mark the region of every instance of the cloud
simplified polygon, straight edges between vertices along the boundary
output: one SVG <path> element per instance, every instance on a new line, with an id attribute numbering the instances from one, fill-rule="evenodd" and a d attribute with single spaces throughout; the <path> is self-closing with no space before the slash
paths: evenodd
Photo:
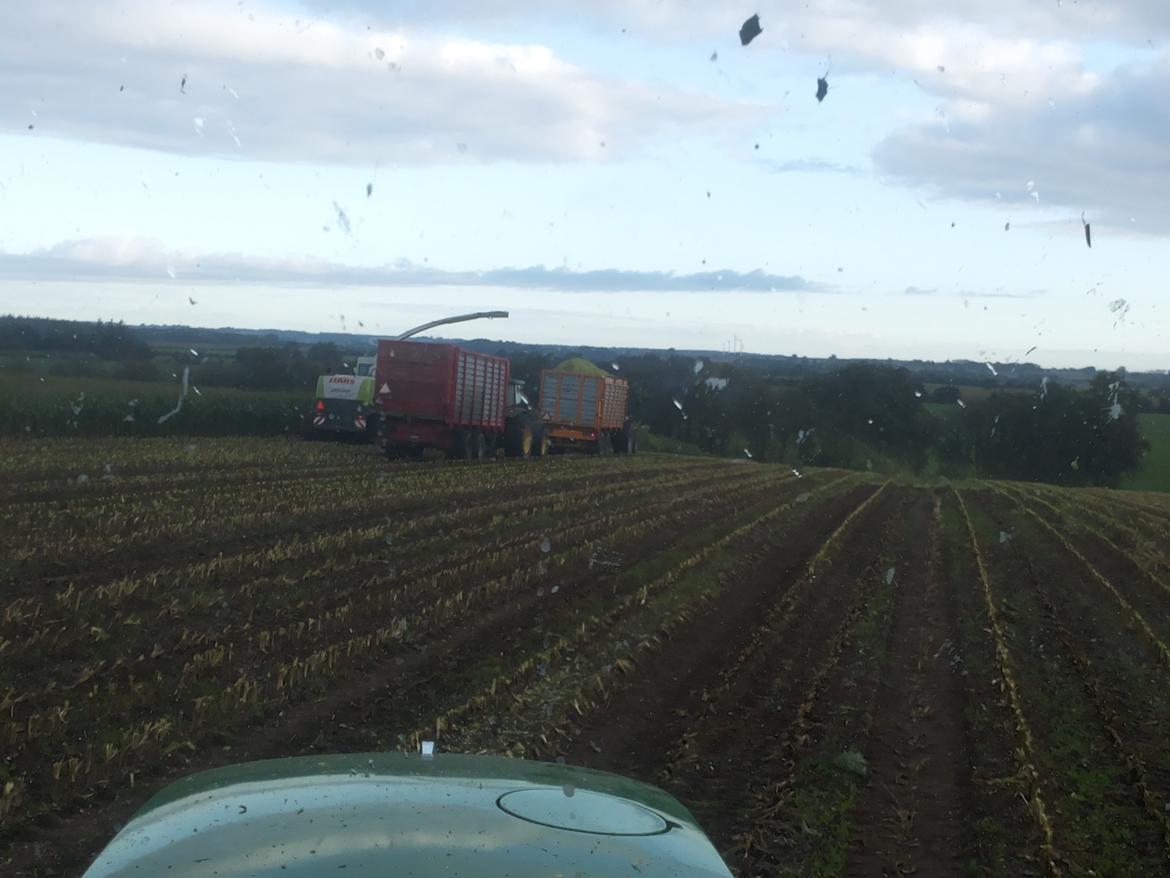
<path id="1" fill-rule="evenodd" d="M 1046 294 L 1046 291 L 1035 289 L 1024 291 L 1005 291 L 1000 289 L 992 291 L 979 291 L 963 290 L 955 294 L 961 298 L 1015 299 L 1033 299 Z"/>
<path id="2" fill-rule="evenodd" d="M 1136 217 L 1142 231 L 1170 230 L 1170 168 L 1163 145 L 1170 140 L 1170 120 L 1160 99 L 1170 87 L 1166 56 L 1144 70 L 1090 70 L 1085 45 L 1113 39 L 1139 46 L 1170 39 L 1170 4 L 1160 0 L 1022 3 L 1017 0 L 829 0 L 814 7 L 764 0 L 758 5 L 765 33 L 749 47 L 740 47 L 734 34 L 741 20 L 720 5 L 691 0 L 601 0 L 587 4 L 550 0 L 536 12 L 514 0 L 453 0 L 439 17 L 427 4 L 387 4 L 370 0 L 310 0 L 303 17 L 260 3 L 161 4 L 148 0 L 93 5 L 44 0 L 36 4 L 0 4 L 0 51 L 5 59 L 6 94 L 19 97 L 0 103 L 0 125 L 25 137 L 52 136 L 219 157 L 354 164 L 602 160 L 629 155 L 686 131 L 722 137 L 767 108 L 687 88 L 623 79 L 580 66 L 531 36 L 524 41 L 474 40 L 458 33 L 490 22 L 493 34 L 511 30 L 563 39 L 565 20 L 589 22 L 616 41 L 625 27 L 646 41 L 733 44 L 725 50 L 749 62 L 789 52 L 806 58 L 813 73 L 831 56 L 834 76 L 896 71 L 938 102 L 936 118 L 905 118 L 873 151 L 874 170 L 892 182 L 932 189 L 942 197 L 1029 202 L 1023 183 L 1032 179 L 1043 203 L 1090 211 L 1090 220 L 1103 226 Z M 860 174 L 870 170 L 806 157 L 765 165 L 777 173 Z"/>
<path id="3" fill-rule="evenodd" d="M 832 288 L 795 275 L 774 275 L 758 270 L 745 273 L 728 270 L 681 274 L 671 272 L 612 269 L 581 271 L 540 266 L 495 268 L 481 271 L 447 271 L 401 259 L 390 265 L 364 267 L 350 266 L 317 259 L 275 259 L 228 253 L 202 253 L 191 250 L 168 251 L 160 242 L 151 239 L 99 238 L 68 241 L 26 254 L 0 254 L 0 279 L 39 281 L 152 281 L 159 284 L 246 283 L 406 287 L 483 286 L 552 290 L 564 292 L 830 292 Z"/>
<path id="4" fill-rule="evenodd" d="M 856 175 L 864 173 L 862 168 L 851 165 L 847 165 L 815 159 L 794 159 L 785 161 L 765 161 L 761 163 L 770 170 L 776 173 L 828 173 L 833 174 Z"/>
<path id="5" fill-rule="evenodd" d="M 760 15 L 766 42 L 753 42 L 752 51 L 781 39 L 795 42 L 802 34 L 808 39 L 809 27 L 827 19 L 887 24 L 900 30 L 935 21 L 992 22 L 1005 31 L 1031 34 L 1041 38 L 1079 38 L 1085 35 L 1144 43 L 1170 33 L 1170 7 L 1162 0 L 1080 0 L 1022 3 L 1017 0 L 985 0 L 975 5 L 966 0 L 825 0 L 816 4 L 794 4 L 785 0 L 756 0 L 750 10 Z M 644 38 L 681 39 L 704 35 L 711 39 L 720 34 L 738 43 L 737 31 L 749 12 L 699 0 L 546 0 L 536 8 L 525 0 L 451 0 L 443 4 L 443 14 L 457 20 L 502 19 L 527 25 L 569 16 L 590 20 L 609 33 L 622 26 Z M 307 0 L 307 8 L 324 15 L 353 14 L 375 22 L 435 16 L 428 4 L 387 4 L 381 0 Z M 864 31 L 853 35 L 858 43 L 867 37 Z"/>
<path id="6" fill-rule="evenodd" d="M 994 107 L 980 120 L 950 122 L 949 131 L 936 124 L 917 124 L 895 132 L 877 146 L 872 157 L 880 173 L 911 185 L 928 187 L 943 195 L 974 200 L 1053 204 L 1089 213 L 1089 220 L 1120 224 L 1135 216 L 1142 230 L 1170 231 L 1170 156 L 1164 147 L 1170 140 L 1170 117 L 1163 97 L 1170 89 L 1170 63 L 1165 57 L 1156 64 L 1138 71 L 1119 70 L 1084 93 L 1072 95 L 1040 108 L 1010 106 Z"/>
<path id="7" fill-rule="evenodd" d="M 152 0 L 125 0 L 117 5 L 46 2 L 0 5 L 0 52 L 5 60 L 5 92 L 22 100 L 6 100 L 0 108 L 0 124 L 7 130 L 43 135 L 200 155 L 345 164 L 603 159 L 640 150 L 646 143 L 684 129 L 723 132 L 759 108 L 704 93 L 651 82 L 624 80 L 583 69 L 541 44 L 481 41 L 430 29 L 371 26 L 352 20 L 303 20 L 255 3 L 158 4 Z"/>
<path id="8" fill-rule="evenodd" d="M 618 25 L 650 43 L 710 43 L 745 64 L 784 52 L 809 58 L 810 77 L 832 59 L 832 77 L 893 72 L 937 103 L 929 118 L 904 117 L 873 153 L 874 169 L 891 182 L 931 188 L 940 196 L 974 200 L 996 199 L 1035 203 L 1023 184 L 1032 179 L 1043 203 L 1093 212 L 1099 222 L 1116 223 L 1136 215 L 1152 229 L 1170 228 L 1170 163 L 1164 157 L 1170 127 L 1161 96 L 1170 91 L 1164 56 L 1151 70 L 1110 71 L 1091 61 L 1091 47 L 1126 45 L 1148 57 L 1170 38 L 1170 3 L 1156 0 L 1021 3 L 1014 0 L 831 0 L 813 5 L 763 0 L 751 10 L 759 13 L 765 32 L 746 49 L 733 44 L 740 20 L 723 6 L 691 0 L 600 0 L 583 7 L 568 0 L 549 0 L 536 15 L 515 0 L 457 0 L 448 12 L 464 20 L 499 18 L 536 27 L 571 14 L 617 39 Z M 346 12 L 378 21 L 390 12 L 372 0 L 310 0 L 313 8 L 331 14 Z M 839 166 L 813 157 L 772 164 L 774 172 L 865 173 L 868 169 Z"/>

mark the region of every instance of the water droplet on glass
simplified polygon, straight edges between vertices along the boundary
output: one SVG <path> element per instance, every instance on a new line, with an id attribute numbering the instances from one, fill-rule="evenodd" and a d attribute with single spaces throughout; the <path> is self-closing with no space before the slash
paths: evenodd
<path id="1" fill-rule="evenodd" d="M 85 484 L 88 480 L 88 475 L 84 473 L 78 475 L 76 481 L 80 484 Z"/>
<path id="2" fill-rule="evenodd" d="M 922 391 L 916 390 L 914 392 L 914 396 L 917 398 L 922 398 L 923 394 Z"/>
<path id="3" fill-rule="evenodd" d="M 175 269 L 171 266 L 167 266 L 166 271 L 169 277 L 172 279 L 176 278 L 176 274 Z"/>
<path id="4" fill-rule="evenodd" d="M 754 458 L 750 450 L 744 447 L 743 451 L 744 455 L 749 459 L 750 459 Z"/>
<path id="5" fill-rule="evenodd" d="M 201 136 L 203 136 L 204 123 L 204 119 L 201 117 L 195 117 L 193 120 L 194 130 Z"/>
<path id="6" fill-rule="evenodd" d="M 704 361 L 700 360 L 696 360 L 693 367 L 693 371 L 696 375 L 701 372 L 704 367 Z"/>
<path id="7" fill-rule="evenodd" d="M 620 371 L 620 366 L 616 363 L 611 363 L 611 367 L 616 373 L 616 371 Z"/>
<path id="8" fill-rule="evenodd" d="M 679 412 L 683 411 L 683 404 L 676 398 L 672 398 L 673 404 Z"/>
<path id="9" fill-rule="evenodd" d="M 575 790 L 574 786 L 570 784 L 567 784 L 562 787 L 562 791 L 565 797 L 572 798 L 575 794 Z"/>
<path id="10" fill-rule="evenodd" d="M 869 425 L 873 425 L 874 421 L 874 419 L 872 418 L 868 418 L 867 420 L 867 424 Z"/>
<path id="11" fill-rule="evenodd" d="M 193 356 L 195 357 L 199 357 L 199 355 L 198 351 L 192 348 L 193 349 L 189 349 L 189 353 Z"/>
<path id="12" fill-rule="evenodd" d="M 965 408 L 966 407 L 965 402 L 961 399 L 956 399 L 956 401 L 957 405 L 961 408 Z"/>
<path id="13" fill-rule="evenodd" d="M 384 543 L 388 546 L 393 544 L 393 535 L 388 532 L 384 534 Z"/>
<path id="14" fill-rule="evenodd" d="M 1010 541 L 1011 535 L 1006 532 L 1001 530 L 999 533 L 999 542 L 1001 545 L 1006 543 Z"/>
<path id="15" fill-rule="evenodd" d="M 551 542 L 548 536 L 544 536 L 540 544 L 540 552 L 548 554 L 551 550 Z"/>
<path id="16" fill-rule="evenodd" d="M 998 373 L 993 364 L 989 362 L 985 362 L 985 365 L 992 374 L 994 376 L 998 376 Z"/>
<path id="17" fill-rule="evenodd" d="M 794 477 L 798 478 L 802 478 L 802 473 L 798 469 L 794 468 L 791 471 Z"/>
<path id="18" fill-rule="evenodd" d="M 884 580 L 886 585 L 890 585 L 894 579 L 895 575 L 895 567 L 890 567 L 885 571 Z"/>
<path id="19" fill-rule="evenodd" d="M 553 586 L 550 591 L 551 594 L 557 594 L 559 591 L 559 586 Z"/>

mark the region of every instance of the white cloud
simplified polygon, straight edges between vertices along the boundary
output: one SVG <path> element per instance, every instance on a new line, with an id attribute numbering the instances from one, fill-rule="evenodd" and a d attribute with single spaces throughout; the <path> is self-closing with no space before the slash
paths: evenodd
<path id="1" fill-rule="evenodd" d="M 798 275 L 775 275 L 759 270 L 743 273 L 727 269 L 684 274 L 671 272 L 612 269 L 581 271 L 540 266 L 494 268 L 481 271 L 447 271 L 401 259 L 389 265 L 352 266 L 311 258 L 263 258 L 234 253 L 205 253 L 193 249 L 169 250 L 158 240 L 139 238 L 95 238 L 60 242 L 53 247 L 24 254 L 0 254 L 0 279 L 99 282 L 117 280 L 189 284 L 211 283 L 308 284 L 323 286 L 436 287 L 495 287 L 554 290 L 566 292 L 775 292 L 779 291 L 830 292 L 832 287 L 810 281 Z"/>
<path id="2" fill-rule="evenodd" d="M 302 20 L 257 6 L 228 3 L 170 4 L 131 0 L 112 5 L 51 2 L 0 7 L 0 50 L 6 61 L 5 92 L 22 98 L 0 106 L 0 124 L 11 130 L 36 125 L 33 133 L 177 152 L 284 160 L 372 164 L 509 159 L 597 159 L 627 153 L 681 128 L 720 130 L 750 116 L 753 108 L 703 94 L 644 82 L 622 81 L 580 68 L 542 45 L 480 41 L 423 29 L 365 27 L 359 23 Z"/>
<path id="3" fill-rule="evenodd" d="M 873 157 L 880 172 L 902 181 L 932 188 L 942 195 L 978 200 L 1034 203 L 1032 190 L 1040 194 L 1040 202 L 1090 212 L 1090 219 L 1125 224 L 1134 216 L 1136 230 L 1166 232 L 1170 227 L 1170 123 L 1164 96 L 1170 89 L 1170 60 L 1164 58 L 1158 65 L 1139 71 L 1118 71 L 1087 90 L 1042 107 L 994 106 L 982 119 L 950 121 L 949 131 L 930 123 L 898 130 L 878 146 Z"/>
<path id="4" fill-rule="evenodd" d="M 1170 78 L 1164 71 L 1108 71 L 1089 61 L 1091 48 L 1111 43 L 1115 57 L 1123 44 L 1150 55 L 1170 37 L 1170 4 L 1160 0 L 1074 0 L 1022 3 L 1017 0 L 828 0 L 814 5 L 762 0 L 746 12 L 696 0 L 602 0 L 590 3 L 550 0 L 534 16 L 528 5 L 509 0 L 467 1 L 446 9 L 448 14 L 466 18 L 510 16 L 516 21 L 552 21 L 572 14 L 617 37 L 618 25 L 650 43 L 709 42 L 740 60 L 787 52 L 808 58 L 810 78 L 831 64 L 830 79 L 859 74 L 898 74 L 902 83 L 911 80 L 938 102 L 932 116 L 908 119 L 875 150 L 876 170 L 892 180 L 932 187 L 941 195 L 959 198 L 1033 200 L 1021 187 L 1033 177 L 1045 203 L 1103 213 L 1112 221 L 1140 214 L 1151 224 L 1170 228 L 1170 163 L 1164 157 L 1170 126 L 1158 94 L 1166 94 Z M 401 12 L 368 0 L 319 0 L 311 6 L 329 12 L 347 11 L 374 19 Z M 758 12 L 765 32 L 747 48 L 736 46 L 735 33 L 748 13 Z"/>
<path id="5" fill-rule="evenodd" d="M 1006 39 L 1039 43 L 1055 42 L 1114 41 L 1143 46 L 1170 38 L 1170 5 L 1161 0 L 982 0 L 978 4 L 965 0 L 822 0 L 816 3 L 793 3 L 788 0 L 757 0 L 749 7 L 736 8 L 703 0 L 548 0 L 536 6 L 526 0 L 447 0 L 441 8 L 444 19 L 462 22 L 502 21 L 511 26 L 537 27 L 569 18 L 579 23 L 592 22 L 599 31 L 619 37 L 625 32 L 651 42 L 703 41 L 738 44 L 737 31 L 750 14 L 758 12 L 764 32 L 746 52 L 833 50 L 834 58 L 857 54 L 883 54 L 880 36 L 969 29 L 972 37 L 988 32 Z M 426 4 L 389 4 L 379 0 L 307 0 L 308 8 L 325 16 L 352 15 L 367 23 L 435 21 L 436 8 Z M 937 49 L 947 48 L 946 40 L 937 40 Z M 930 69 L 939 62 L 932 54 Z M 918 44 L 928 49 L 930 40 Z"/>
<path id="6" fill-rule="evenodd" d="M 374 164 L 500 160 L 597 160 L 623 155 L 682 131 L 726 132 L 762 108 L 646 81 L 621 81 L 570 62 L 545 44 L 470 39 L 457 33 L 489 20 L 540 34 L 541 25 L 588 21 L 619 39 L 621 26 L 649 41 L 716 43 L 749 59 L 793 51 L 808 60 L 811 77 L 832 58 L 832 77 L 895 72 L 936 99 L 939 118 L 910 119 L 876 148 L 875 169 L 891 180 L 932 187 L 942 196 L 1023 200 L 1022 181 L 1034 178 L 1045 203 L 1106 213 L 1110 221 L 1139 217 L 1151 227 L 1170 225 L 1170 171 L 1163 148 L 1170 130 L 1160 96 L 1170 84 L 1165 59 L 1150 70 L 1106 72 L 1086 62 L 1087 46 L 1109 40 L 1158 45 L 1170 35 L 1170 3 L 1154 0 L 1021 3 L 1016 0 L 836 0 L 806 5 L 764 0 L 757 7 L 765 33 L 745 49 L 734 36 L 746 12 L 694 0 L 550 0 L 537 10 L 513 0 L 462 0 L 444 5 L 442 17 L 425 4 L 387 4 L 365 0 L 311 2 L 304 18 L 253 3 L 160 4 L 147 0 L 82 5 L 49 0 L 0 6 L 0 45 L 7 67 L 0 124 L 34 137 L 43 134 L 189 153 L 294 161 Z M 821 161 L 816 167 L 790 163 L 775 170 L 853 171 Z"/>

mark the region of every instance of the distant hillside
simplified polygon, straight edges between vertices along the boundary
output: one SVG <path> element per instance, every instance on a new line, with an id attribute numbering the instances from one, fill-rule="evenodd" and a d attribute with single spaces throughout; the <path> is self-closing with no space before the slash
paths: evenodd
<path id="1" fill-rule="evenodd" d="M 1099 371 L 1091 366 L 1078 369 L 1045 367 L 1034 363 L 1013 363 L 991 362 L 995 375 L 984 362 L 965 360 L 938 362 L 922 360 L 825 358 L 681 349 L 665 349 L 521 343 L 483 338 L 461 339 L 442 338 L 443 342 L 454 342 L 473 350 L 502 355 L 539 355 L 562 359 L 578 356 L 603 364 L 621 356 L 657 354 L 691 356 L 712 363 L 735 363 L 741 366 L 755 366 L 774 377 L 828 374 L 849 362 L 868 363 L 907 369 L 922 383 L 964 385 L 968 386 L 1036 389 L 1045 378 L 1073 387 L 1087 388 Z M 350 354 L 366 352 L 375 348 L 379 335 L 328 332 L 318 333 L 273 329 L 207 328 L 143 325 L 137 328 L 146 342 L 157 345 L 204 344 L 247 346 L 285 343 L 310 344 L 330 343 Z M 1121 370 L 1132 387 L 1170 392 L 1170 376 L 1165 372 L 1127 372 Z"/>
<path id="2" fill-rule="evenodd" d="M 522 359 L 561 360 L 580 357 L 606 367 L 624 357 L 690 357 L 712 365 L 727 364 L 754 371 L 768 377 L 784 379 L 826 375 L 852 362 L 906 369 L 915 380 L 925 385 L 955 385 L 968 388 L 1037 390 L 1045 379 L 1073 388 L 1086 389 L 1101 372 L 1091 367 L 1077 369 L 1045 367 L 1035 363 L 988 363 L 966 360 L 938 362 L 922 360 L 825 358 L 703 350 L 639 348 L 520 343 L 480 337 L 467 339 L 444 339 L 478 351 Z M 317 349 L 321 360 L 327 347 L 339 355 L 338 368 L 345 359 L 375 350 L 379 335 L 331 332 L 316 333 L 277 329 L 206 328 L 175 325 L 132 325 L 0 316 L 0 355 L 39 351 L 47 353 L 98 356 L 112 346 L 117 360 L 148 357 L 152 349 L 159 354 L 180 355 L 193 348 L 207 356 L 230 357 L 239 348 L 275 347 L 289 344 Z M 1151 392 L 1157 397 L 1170 397 L 1170 376 L 1165 372 L 1119 372 L 1131 387 Z"/>

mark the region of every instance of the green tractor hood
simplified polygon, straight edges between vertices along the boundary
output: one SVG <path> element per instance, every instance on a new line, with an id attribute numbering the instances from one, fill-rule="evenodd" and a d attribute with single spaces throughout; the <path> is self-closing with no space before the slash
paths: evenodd
<path id="1" fill-rule="evenodd" d="M 589 769 L 493 757 L 376 753 L 270 760 L 199 773 L 172 784 L 146 803 L 91 865 L 84 878 L 143 876 L 243 878 L 247 876 L 378 878 L 537 878 L 588 876 L 630 876 L 634 878 L 731 878 L 728 869 L 687 810 L 675 799 L 655 787 Z"/>

